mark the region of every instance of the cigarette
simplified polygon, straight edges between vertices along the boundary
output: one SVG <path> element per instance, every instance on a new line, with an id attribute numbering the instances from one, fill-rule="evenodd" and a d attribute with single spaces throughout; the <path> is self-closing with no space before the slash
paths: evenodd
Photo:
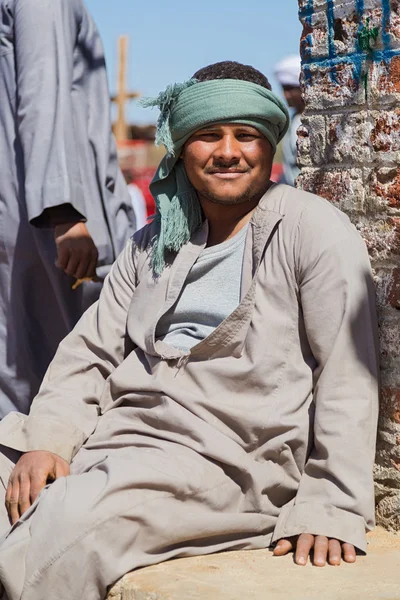
<path id="1" fill-rule="evenodd" d="M 72 290 L 76 290 L 81 284 L 87 281 L 95 281 L 98 279 L 95 277 L 83 277 L 85 278 L 80 278 L 76 280 L 74 284 L 72 286 Z"/>

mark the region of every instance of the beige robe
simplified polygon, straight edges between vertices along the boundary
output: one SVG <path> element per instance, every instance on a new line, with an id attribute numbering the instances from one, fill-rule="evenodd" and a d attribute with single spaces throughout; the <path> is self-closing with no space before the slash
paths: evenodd
<path id="1" fill-rule="evenodd" d="M 71 462 L 71 475 L 48 486 L 21 520 L 6 532 L 0 544 L 0 576 L 9 600 L 41 600 L 45 598 L 99 600 L 105 597 L 108 587 L 130 570 L 178 556 L 199 555 L 221 550 L 265 548 L 280 538 L 306 532 L 338 538 L 366 550 L 365 531 L 373 526 L 374 508 L 372 471 L 378 406 L 374 290 L 366 248 L 349 219 L 322 198 L 278 184 L 266 193 L 253 215 L 247 235 L 242 278 L 242 299 L 237 309 L 206 339 L 186 354 L 154 338 L 158 320 L 176 302 L 191 268 L 207 241 L 207 222 L 170 263 L 158 280 L 154 279 L 149 265 L 152 225 L 137 233 L 117 261 L 104 286 L 99 303 L 90 308 L 61 345 L 27 417 L 14 412 L 0 424 L 0 444 L 22 451 L 51 450 Z M 13 463 L 1 454 L 0 475 L 5 486 Z"/>

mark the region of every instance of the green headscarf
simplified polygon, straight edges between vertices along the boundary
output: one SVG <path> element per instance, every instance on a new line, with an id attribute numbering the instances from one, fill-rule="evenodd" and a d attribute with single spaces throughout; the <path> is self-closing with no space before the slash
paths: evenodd
<path id="1" fill-rule="evenodd" d="M 157 127 L 156 144 L 164 144 L 168 152 L 161 162 L 150 186 L 156 205 L 156 218 L 159 223 L 158 234 L 154 240 L 152 260 L 154 273 L 159 276 L 165 265 L 165 251 L 177 252 L 190 238 L 193 233 L 202 223 L 202 211 L 197 195 L 186 174 L 182 161 L 178 161 L 180 151 L 187 140 L 198 130 L 212 123 L 238 123 L 253 126 L 267 138 L 275 151 L 277 144 L 284 136 L 289 126 L 289 117 L 287 109 L 282 100 L 269 90 L 259 85 L 247 81 L 231 79 L 222 79 L 199 82 L 193 79 L 184 83 L 171 85 L 156 98 L 144 101 L 143 106 L 159 106 L 160 112 Z"/>

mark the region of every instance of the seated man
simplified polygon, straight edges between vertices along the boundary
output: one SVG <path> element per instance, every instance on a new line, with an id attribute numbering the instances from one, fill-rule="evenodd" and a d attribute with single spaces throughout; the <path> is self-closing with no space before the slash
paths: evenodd
<path id="1" fill-rule="evenodd" d="M 366 551 L 365 531 L 373 526 L 374 511 L 372 471 L 377 415 L 377 381 L 374 292 L 366 248 L 348 218 L 326 200 L 284 185 L 271 184 L 269 179 L 275 146 L 287 130 L 288 116 L 284 104 L 272 93 L 265 77 L 253 68 L 228 61 L 200 69 L 188 83 L 171 86 L 152 103 L 161 106 L 157 137 L 168 149 L 151 187 L 158 206 L 156 218 L 130 240 L 106 281 L 98 304 L 90 308 L 59 348 L 28 417 L 13 412 L 0 425 L 0 473 L 12 526 L 4 509 L 0 547 L 0 578 L 6 599 L 102 600 L 113 583 L 130 570 L 181 556 L 199 555 L 230 549 L 261 549 L 277 543 L 274 553 L 281 556 L 294 548 L 296 564 L 305 564 L 312 549 L 314 564 L 355 562 L 357 549 Z"/>

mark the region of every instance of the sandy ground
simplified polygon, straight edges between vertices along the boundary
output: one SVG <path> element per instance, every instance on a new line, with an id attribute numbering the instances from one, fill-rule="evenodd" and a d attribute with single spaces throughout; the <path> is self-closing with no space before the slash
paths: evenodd
<path id="1" fill-rule="evenodd" d="M 110 592 L 109 599 L 116 600 L 300 600 L 400 600 L 400 535 L 390 534 L 377 528 L 369 537 L 369 552 L 367 556 L 359 556 L 353 565 L 343 564 L 339 567 L 316 568 L 309 564 L 305 567 L 295 566 L 292 556 L 276 558 L 269 550 L 230 552 L 201 557 L 179 559 L 139 570 L 126 576 Z"/>

